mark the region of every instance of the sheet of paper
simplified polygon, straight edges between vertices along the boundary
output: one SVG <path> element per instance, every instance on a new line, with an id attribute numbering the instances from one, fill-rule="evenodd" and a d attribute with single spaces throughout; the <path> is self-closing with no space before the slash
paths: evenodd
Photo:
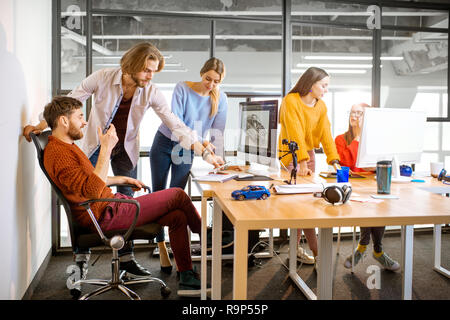
<path id="1" fill-rule="evenodd" d="M 419 189 L 420 189 L 434 193 L 441 194 L 450 194 L 450 186 L 443 186 L 439 187 L 419 187 Z"/>
<path id="2" fill-rule="evenodd" d="M 329 186 L 333 186 L 333 185 L 342 187 L 345 185 L 351 186 L 351 184 L 349 183 L 319 183 L 317 184 L 306 184 L 284 185 L 279 185 L 274 187 L 276 191 L 277 194 L 300 194 L 307 193 L 322 192 L 325 188 Z"/>
<path id="3" fill-rule="evenodd" d="M 374 199 L 369 197 L 353 196 L 353 193 L 349 200 L 352 201 L 358 202 L 362 202 L 379 203 L 384 201 L 385 200 L 379 199 Z"/>
<path id="4" fill-rule="evenodd" d="M 393 195 L 387 195 L 377 194 L 375 195 L 371 195 L 372 198 L 377 199 L 399 199 L 399 196 Z"/>
<path id="5" fill-rule="evenodd" d="M 233 178 L 238 176 L 238 174 L 209 174 L 207 175 L 195 177 L 191 180 L 195 181 L 212 182 L 224 182 L 233 179 Z"/>

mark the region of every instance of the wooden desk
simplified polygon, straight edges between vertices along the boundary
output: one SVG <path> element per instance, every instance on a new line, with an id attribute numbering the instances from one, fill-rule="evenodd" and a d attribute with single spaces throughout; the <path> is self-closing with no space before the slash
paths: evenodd
<path id="1" fill-rule="evenodd" d="M 202 205 L 202 221 L 206 221 L 206 198 L 214 197 L 212 265 L 212 299 L 221 299 L 221 258 L 220 237 L 222 229 L 222 209 L 235 227 L 234 245 L 233 299 L 247 299 L 247 270 L 248 230 L 271 228 L 290 229 L 290 255 L 289 262 L 290 276 L 309 299 L 332 299 L 332 228 L 342 226 L 375 226 L 398 225 L 402 226 L 402 258 L 401 262 L 402 272 L 402 298 L 411 300 L 412 290 L 413 245 L 413 224 L 442 224 L 450 222 L 450 211 L 447 198 L 420 189 L 417 187 L 437 185 L 436 179 L 427 178 L 425 183 L 391 184 L 391 194 L 398 195 L 401 199 L 385 200 L 381 203 L 363 203 L 351 201 L 341 206 L 334 206 L 319 198 L 314 198 L 312 194 L 292 195 L 273 195 L 268 200 L 255 200 L 237 201 L 231 198 L 231 192 L 249 184 L 255 184 L 268 186 L 273 182 L 281 185 L 280 181 L 253 182 L 232 180 L 225 183 L 197 183 L 203 192 Z M 296 272 L 297 228 L 314 228 L 319 227 L 319 244 L 317 296 L 310 290 Z M 350 179 L 353 191 L 362 196 L 369 196 L 376 193 L 376 181 L 371 177 L 364 179 Z M 202 249 L 202 299 L 206 299 L 206 242 L 202 242 Z M 297 178 L 297 183 L 319 183 L 327 181 L 317 177 Z M 202 238 L 206 238 L 206 223 L 202 229 Z M 435 262 L 438 254 L 440 263 L 440 254 L 435 249 Z"/>

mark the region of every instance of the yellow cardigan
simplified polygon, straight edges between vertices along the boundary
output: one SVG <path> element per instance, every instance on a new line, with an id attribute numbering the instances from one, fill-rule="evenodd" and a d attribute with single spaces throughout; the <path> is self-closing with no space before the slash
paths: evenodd
<path id="1" fill-rule="evenodd" d="M 299 148 L 297 152 L 297 158 L 298 162 L 305 160 L 309 160 L 308 151 L 318 147 L 322 144 L 324 151 L 327 156 L 327 162 L 329 165 L 331 161 L 340 159 L 331 133 L 330 123 L 327 114 L 327 108 L 324 102 L 319 99 L 316 103 L 314 107 L 310 107 L 304 104 L 298 93 L 290 93 L 283 98 L 280 110 L 279 120 L 281 127 L 278 143 L 278 150 L 288 150 L 287 145 L 282 145 L 281 140 L 286 139 L 289 141 L 294 141 L 298 144 Z M 292 162 L 292 156 L 288 155 L 281 160 L 286 167 Z M 283 155 L 286 152 L 278 152 L 279 156 Z"/>

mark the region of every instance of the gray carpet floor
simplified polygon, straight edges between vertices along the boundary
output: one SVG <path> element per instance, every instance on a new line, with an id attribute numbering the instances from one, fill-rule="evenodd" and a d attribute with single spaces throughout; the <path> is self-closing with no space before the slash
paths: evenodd
<path id="1" fill-rule="evenodd" d="M 367 256 L 355 267 L 354 275 L 343 266 L 345 258 L 352 252 L 352 239 L 345 239 L 341 241 L 340 255 L 333 254 L 334 279 L 333 284 L 333 299 L 342 300 L 396 300 L 401 299 L 402 290 L 401 283 L 402 278 L 400 272 L 393 272 L 380 269 L 379 288 L 371 288 L 370 284 L 379 265 L 373 258 L 371 252 L 373 248 L 369 244 Z M 256 263 L 248 269 L 248 300 L 305 300 L 305 297 L 289 277 L 287 268 L 288 262 L 288 246 L 287 242 L 274 247 L 279 254 L 270 259 L 256 259 Z M 413 300 L 450 300 L 450 279 L 432 270 L 433 261 L 432 252 L 433 233 L 415 233 L 414 240 L 413 289 L 412 296 Z M 71 254 L 62 254 L 51 257 L 49 264 L 42 278 L 33 293 L 31 300 L 68 300 L 72 299 L 66 286 L 66 269 L 73 263 Z M 160 272 L 159 257 L 150 256 L 148 251 L 139 250 L 135 253 L 137 260 L 151 271 L 153 276 L 161 278 L 171 288 L 172 294 L 166 299 L 171 300 L 188 299 L 193 301 L 199 298 L 186 298 L 177 296 L 178 283 L 175 270 L 169 275 Z M 110 253 L 104 253 L 95 265 L 89 267 L 88 278 L 107 278 L 110 274 Z M 222 299 L 232 299 L 232 260 L 224 260 L 222 267 Z M 151 300 L 161 300 L 159 285 L 150 283 L 130 286 L 142 299 Z M 392 258 L 400 261 L 400 235 L 386 235 L 383 241 L 384 249 Z M 299 265 L 298 273 L 314 292 L 316 292 L 317 276 L 311 265 Z M 442 233 L 442 266 L 450 270 L 450 233 Z M 93 299 L 100 300 L 123 300 L 127 298 L 117 291 L 112 291 Z M 84 285 L 83 293 L 94 290 L 96 286 Z M 200 269 L 199 262 L 195 262 L 198 271 Z M 91 262 L 97 257 L 94 253 L 91 258 Z M 336 252 L 336 241 L 334 241 L 334 252 Z"/>

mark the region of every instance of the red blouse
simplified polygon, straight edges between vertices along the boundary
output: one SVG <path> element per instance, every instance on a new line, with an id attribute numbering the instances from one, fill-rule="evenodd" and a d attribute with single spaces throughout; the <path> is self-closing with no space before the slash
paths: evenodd
<path id="1" fill-rule="evenodd" d="M 359 142 L 354 139 L 348 146 L 343 134 L 335 137 L 335 142 L 338 153 L 340 157 L 340 165 L 343 166 L 349 167 L 351 171 L 356 172 L 364 172 L 365 170 L 355 167 L 357 157 Z"/>

